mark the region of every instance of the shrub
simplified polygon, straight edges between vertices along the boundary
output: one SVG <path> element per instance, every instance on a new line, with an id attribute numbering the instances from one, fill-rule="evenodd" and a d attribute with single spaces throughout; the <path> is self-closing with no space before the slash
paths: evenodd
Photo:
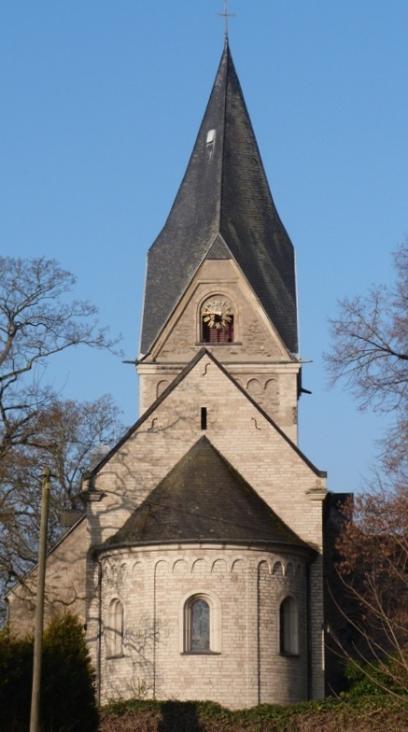
<path id="1" fill-rule="evenodd" d="M 408 705 L 402 698 L 394 699 L 388 694 L 381 696 L 370 696 L 355 698 L 344 694 L 340 697 L 305 702 L 283 706 L 268 704 L 263 704 L 252 708 L 230 711 L 213 702 L 188 701 L 184 702 L 174 701 L 131 700 L 112 703 L 101 709 L 101 732 L 323 732 L 337 732 L 348 730 L 355 732 L 384 732 L 384 729 L 401 732 L 408 729 Z"/>
<path id="2" fill-rule="evenodd" d="M 98 719 L 93 686 L 94 677 L 81 623 L 76 617 L 67 614 L 52 621 L 44 633 L 43 644 L 41 700 L 40 712 L 42 729 L 45 732 L 96 732 L 98 725 Z M 33 642 L 31 637 L 22 640 L 11 637 L 6 631 L 0 634 L 0 728 L 12 732 L 22 732 L 28 729 L 31 695 Z"/>
<path id="3" fill-rule="evenodd" d="M 32 642 L 28 639 L 17 640 L 12 638 L 7 631 L 0 631 L 0 729 L 10 732 L 18 732 L 28 729 L 29 725 L 32 667 Z"/>
<path id="4" fill-rule="evenodd" d="M 388 693 L 394 696 L 407 699 L 407 694 L 406 687 L 400 687 L 393 679 L 398 677 L 393 672 L 393 659 L 389 657 L 386 661 L 369 664 L 360 664 L 352 660 L 347 663 L 345 671 L 345 675 L 349 685 L 347 696 L 354 699 L 363 696 L 381 697 Z"/>

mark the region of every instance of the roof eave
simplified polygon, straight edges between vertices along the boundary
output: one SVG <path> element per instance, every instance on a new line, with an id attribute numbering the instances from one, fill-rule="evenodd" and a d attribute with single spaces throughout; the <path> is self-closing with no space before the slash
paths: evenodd
<path id="1" fill-rule="evenodd" d="M 162 539 L 164 540 L 134 541 L 120 542 L 116 544 L 109 544 L 109 539 L 105 543 L 93 547 L 92 551 L 96 556 L 100 556 L 105 553 L 115 552 L 123 549 L 140 548 L 159 546 L 175 546 L 180 547 L 184 545 L 194 545 L 202 547 L 205 545 L 242 546 L 248 549 L 255 548 L 259 550 L 263 548 L 266 550 L 283 551 L 305 555 L 312 561 L 316 558 L 318 551 L 310 545 L 305 543 L 301 544 L 294 544 L 282 542 L 275 542 L 270 540 L 256 539 L 250 541 L 246 540 L 219 538 L 204 538 L 180 539 L 179 541 Z"/>

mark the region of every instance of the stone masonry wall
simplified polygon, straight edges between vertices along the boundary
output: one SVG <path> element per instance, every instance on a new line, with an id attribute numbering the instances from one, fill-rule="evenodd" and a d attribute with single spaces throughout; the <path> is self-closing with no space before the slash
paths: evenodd
<path id="1" fill-rule="evenodd" d="M 259 412 L 205 354 L 183 380 L 112 456 L 97 476 L 95 484 L 100 500 L 91 503 L 89 515 L 93 544 L 100 544 L 117 530 L 140 503 L 201 436 L 200 411 L 204 405 L 207 409 L 207 437 L 212 443 L 284 521 L 305 541 L 309 543 L 320 553 L 322 548 L 322 504 L 325 494 L 325 479 L 315 471 Z M 311 629 L 314 672 L 312 694 L 317 697 L 323 695 L 322 636 L 323 609 L 321 564 L 317 561 L 312 571 L 312 625 Z M 97 571 L 90 558 L 88 565 L 88 631 L 90 640 L 97 638 L 98 598 Z"/>
<path id="2" fill-rule="evenodd" d="M 233 260 L 206 260 L 202 264 L 164 329 L 146 362 L 139 364 L 138 371 L 140 378 L 140 413 L 144 412 L 158 397 L 203 345 L 219 360 L 271 417 L 296 441 L 297 413 L 297 376 L 299 369 L 299 362 L 289 354 L 280 339 L 236 264 Z M 202 344 L 200 329 L 200 311 L 202 303 L 209 297 L 220 295 L 231 302 L 234 313 L 234 344 Z"/>
<path id="3" fill-rule="evenodd" d="M 74 613 L 85 623 L 86 610 L 85 593 L 86 557 L 90 540 L 87 522 L 85 518 L 69 531 L 64 538 L 47 557 L 45 592 L 45 626 L 53 616 L 69 611 Z M 35 596 L 37 585 L 37 567 L 31 573 L 26 576 L 24 583 L 9 592 L 8 598 L 9 607 L 8 622 L 10 629 L 14 634 L 23 636 L 34 631 Z"/>
<path id="4" fill-rule="evenodd" d="M 321 503 L 326 493 L 324 476 L 315 471 L 294 447 L 259 412 L 209 358 L 205 354 L 183 380 L 112 456 L 96 476 L 95 487 L 102 499 L 89 504 L 93 543 L 100 544 L 117 530 L 130 514 L 204 433 L 220 452 L 271 507 L 304 541 L 309 542 L 320 550 L 322 546 L 322 518 Z M 207 408 L 207 429 L 202 431 L 200 417 L 202 406 Z"/>
<path id="5" fill-rule="evenodd" d="M 223 353 L 221 357 L 222 362 L 229 363 L 240 361 L 265 362 L 288 361 L 288 354 L 286 349 L 235 262 L 231 260 L 205 260 L 201 265 L 153 348 L 149 359 L 160 363 L 189 362 L 201 346 L 200 320 L 199 316 L 201 304 L 209 297 L 222 296 L 230 301 L 233 308 L 234 318 L 234 343 L 226 344 L 217 349 Z"/>
<path id="6" fill-rule="evenodd" d="M 260 702 L 287 703 L 305 699 L 307 689 L 306 678 L 307 658 L 305 564 L 302 557 L 286 553 L 276 554 L 244 547 L 220 546 L 186 546 L 143 549 L 118 550 L 102 557 L 102 622 L 100 660 L 102 682 L 101 697 L 103 702 L 112 698 L 138 696 L 185 699 L 209 699 L 233 708 L 255 705 Z M 211 653 L 193 654 L 186 652 L 184 637 L 184 607 L 187 599 L 196 594 L 204 594 L 209 600 L 212 629 Z M 299 656 L 285 657 L 279 653 L 279 604 L 289 594 L 296 598 L 299 612 Z M 109 606 L 118 598 L 124 609 L 123 653 L 119 657 L 111 658 L 105 636 L 109 633 Z"/>

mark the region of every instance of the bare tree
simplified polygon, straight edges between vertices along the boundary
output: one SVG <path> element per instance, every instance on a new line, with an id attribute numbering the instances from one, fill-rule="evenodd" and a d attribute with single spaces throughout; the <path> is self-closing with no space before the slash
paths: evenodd
<path id="1" fill-rule="evenodd" d="M 28 444 L 35 436 L 34 426 L 39 414 L 53 398 L 49 390 L 41 385 L 39 370 L 52 356 L 73 346 L 85 345 L 102 349 L 112 349 L 116 343 L 96 324 L 96 308 L 87 302 L 67 299 L 75 281 L 73 275 L 61 269 L 55 261 L 42 258 L 30 260 L 0 258 L 0 458 L 4 457 L 15 444 Z"/>
<path id="2" fill-rule="evenodd" d="M 370 406 L 385 411 L 406 409 L 408 394 L 408 242 L 406 242 L 393 254 L 396 272 L 396 285 L 392 288 L 381 286 L 373 287 L 368 296 L 345 299 L 340 302 L 340 313 L 338 318 L 332 321 L 333 349 L 326 357 L 333 382 L 344 379 L 364 408 Z"/>
<path id="3" fill-rule="evenodd" d="M 348 660 L 352 660 L 371 681 L 393 695 L 408 694 L 408 490 L 388 489 L 383 485 L 375 490 L 355 498 L 354 503 L 345 506 L 344 510 L 347 520 L 336 545 L 340 558 L 337 566 L 340 582 L 332 582 L 331 587 L 340 616 L 345 622 L 348 629 L 347 640 L 334 630 L 332 639 L 338 652 Z"/>
<path id="4" fill-rule="evenodd" d="M 408 240 L 393 253 L 396 277 L 394 287 L 381 286 L 373 287 L 367 297 L 357 297 L 341 301 L 339 317 L 331 322 L 333 348 L 326 357 L 330 374 L 333 384 L 341 380 L 352 390 L 362 409 L 372 409 L 393 415 L 393 425 L 385 436 L 382 457 L 387 470 L 402 470 L 407 478 L 408 408 Z"/>
<path id="5" fill-rule="evenodd" d="M 61 269 L 55 261 L 42 258 L 27 260 L 0 257 L 0 572 L 21 575 L 34 561 L 37 537 L 39 488 L 39 475 L 44 465 L 49 465 L 54 476 L 51 537 L 55 539 L 61 528 L 57 516 L 62 508 L 77 509 L 80 472 L 89 466 L 96 448 L 112 441 L 118 414 L 110 398 L 106 397 L 93 403 L 80 405 L 73 402 L 63 402 L 43 382 L 43 369 L 54 355 L 72 347 L 82 345 L 114 351 L 117 342 L 97 325 L 95 307 L 87 302 L 71 299 L 70 294 L 75 282 L 73 275 Z"/>
<path id="6" fill-rule="evenodd" d="M 364 410 L 369 408 L 390 415 L 391 420 L 382 440 L 378 463 L 366 493 L 356 498 L 353 506 L 346 507 L 346 520 L 337 547 L 341 557 L 338 567 L 341 584 L 336 600 L 340 610 L 352 630 L 353 644 L 348 647 L 338 638 L 338 649 L 354 658 L 369 677 L 381 685 L 376 669 L 380 668 L 384 679 L 390 681 L 395 689 L 408 691 L 408 241 L 394 252 L 395 282 L 393 287 L 380 286 L 372 288 L 368 296 L 342 300 L 339 317 L 332 322 L 333 347 L 331 353 L 326 356 L 332 381 L 343 380 L 351 390 Z M 349 598 L 354 611 L 350 611 Z"/>
<path id="7" fill-rule="evenodd" d="M 39 414 L 35 427 L 35 437 L 27 444 L 16 446 L 7 455 L 2 476 L 3 520 L 0 525 L 0 569 L 19 578 L 35 563 L 37 555 L 41 487 L 41 482 L 44 466 L 49 467 L 53 478 L 50 506 L 49 539 L 51 543 L 57 541 L 67 521 L 62 518 L 73 511 L 73 517 L 67 519 L 70 524 L 84 511 L 81 495 L 81 478 L 114 442 L 120 429 L 119 411 L 110 397 L 106 396 L 94 402 L 78 404 L 72 401 L 55 401 Z"/>

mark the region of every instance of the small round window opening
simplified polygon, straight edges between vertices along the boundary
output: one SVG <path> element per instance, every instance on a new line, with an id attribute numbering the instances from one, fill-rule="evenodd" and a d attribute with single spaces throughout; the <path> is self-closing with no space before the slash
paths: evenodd
<path id="1" fill-rule="evenodd" d="M 231 343 L 234 339 L 234 316 L 231 304 L 228 300 L 221 297 L 215 297 L 206 301 L 203 305 L 201 311 L 201 340 L 205 343 L 214 344 Z"/>

